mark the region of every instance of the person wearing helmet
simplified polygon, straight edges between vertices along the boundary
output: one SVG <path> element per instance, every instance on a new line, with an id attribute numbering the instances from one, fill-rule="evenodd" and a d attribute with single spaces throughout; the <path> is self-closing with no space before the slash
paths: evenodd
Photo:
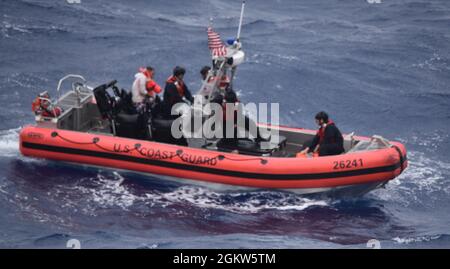
<path id="1" fill-rule="evenodd" d="M 305 154 L 311 152 L 318 153 L 319 156 L 323 156 L 338 155 L 344 152 L 343 141 L 343 137 L 341 133 L 332 120 L 330 120 L 326 112 L 321 111 L 315 115 L 315 122 L 319 125 L 319 129 L 317 133 L 311 142 L 307 144 L 305 148 L 298 154 L 300 155 Z"/>
<path id="2" fill-rule="evenodd" d="M 135 79 L 132 86 L 132 101 L 134 105 L 138 112 L 142 111 L 148 103 L 152 104 L 157 97 L 156 93 L 157 94 L 161 92 L 161 87 L 153 80 L 154 72 L 154 68 L 149 66 L 145 68 L 140 68 L 138 73 L 135 74 Z"/>
<path id="3" fill-rule="evenodd" d="M 164 93 L 163 110 L 164 115 L 169 118 L 175 118 L 171 114 L 172 107 L 178 103 L 184 102 L 189 104 L 189 105 L 193 103 L 194 99 L 191 93 L 188 88 L 184 82 L 184 76 L 186 72 L 185 68 L 177 66 L 173 70 L 173 75 L 168 78 L 166 82 Z"/>

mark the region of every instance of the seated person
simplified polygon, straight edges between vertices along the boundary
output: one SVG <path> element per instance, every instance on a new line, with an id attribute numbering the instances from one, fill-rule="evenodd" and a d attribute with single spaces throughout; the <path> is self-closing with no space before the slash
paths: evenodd
<path id="1" fill-rule="evenodd" d="M 323 112 L 318 112 L 315 117 L 316 122 L 320 127 L 316 135 L 312 141 L 308 143 L 306 143 L 306 147 L 298 154 L 303 155 L 310 152 L 318 153 L 319 156 L 323 156 L 338 155 L 344 152 L 343 141 L 343 137 L 341 133 L 334 123 L 333 121 L 329 120 L 327 113 Z"/>
<path id="2" fill-rule="evenodd" d="M 40 115 L 44 117 L 50 117 L 54 118 L 59 116 L 63 112 L 61 108 L 53 105 L 52 103 L 51 105 L 50 97 L 47 91 L 46 91 L 42 93 L 33 101 L 32 105 L 32 109 L 35 114 L 36 115 Z"/>
<path id="3" fill-rule="evenodd" d="M 140 68 L 139 72 L 135 74 L 135 79 L 132 86 L 132 102 L 138 113 L 145 111 L 147 105 L 152 105 L 157 97 L 156 94 L 161 92 L 161 87 L 153 80 L 154 72 L 154 68 L 150 67 Z"/>

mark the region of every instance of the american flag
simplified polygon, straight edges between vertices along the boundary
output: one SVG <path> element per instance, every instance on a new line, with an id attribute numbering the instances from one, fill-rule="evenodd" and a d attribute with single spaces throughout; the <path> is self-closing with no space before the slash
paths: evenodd
<path id="1" fill-rule="evenodd" d="M 225 56 L 227 52 L 226 47 L 223 43 L 220 38 L 220 35 L 214 31 L 213 31 L 212 27 L 208 27 L 207 31 L 208 37 L 208 44 L 210 51 L 211 49 L 212 56 Z"/>

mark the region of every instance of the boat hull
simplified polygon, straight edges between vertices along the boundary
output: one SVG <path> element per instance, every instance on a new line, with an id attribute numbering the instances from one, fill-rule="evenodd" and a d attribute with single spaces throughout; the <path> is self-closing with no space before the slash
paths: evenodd
<path id="1" fill-rule="evenodd" d="M 142 173 L 154 174 L 167 177 L 181 179 L 187 179 L 191 182 L 209 185 L 223 185 L 238 188 L 263 189 L 275 189 L 292 191 L 303 194 L 344 190 L 349 188 L 358 189 L 363 193 L 380 186 L 399 175 L 407 167 L 406 150 L 401 143 L 391 142 L 394 147 L 378 150 L 315 158 L 301 158 L 257 157 L 192 148 L 149 141 L 145 141 L 104 135 L 52 129 L 30 126 L 26 126 L 21 130 L 20 139 L 20 149 L 23 155 L 33 157 L 126 170 Z"/>

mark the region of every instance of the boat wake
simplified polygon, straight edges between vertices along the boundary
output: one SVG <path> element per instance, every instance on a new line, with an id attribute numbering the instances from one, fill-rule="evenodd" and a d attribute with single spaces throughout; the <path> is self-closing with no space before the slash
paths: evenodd
<path id="1" fill-rule="evenodd" d="M 15 128 L 17 129 L 4 130 L 0 131 L 0 156 L 3 157 L 17 157 L 20 155 L 19 148 L 19 136 L 20 128 Z"/>
<path id="2" fill-rule="evenodd" d="M 422 152 L 414 151 L 410 151 L 408 155 L 408 168 L 397 178 L 391 181 L 386 185 L 386 189 L 377 190 L 372 193 L 375 197 L 384 201 L 389 201 L 402 204 L 404 206 L 417 206 L 432 205 L 450 194 L 450 185 L 447 176 L 450 172 L 450 163 L 431 158 Z"/>
<path id="3" fill-rule="evenodd" d="M 264 210 L 294 210 L 301 211 L 313 206 L 327 206 L 329 202 L 324 200 L 316 200 L 300 197 L 292 193 L 265 191 L 242 192 L 230 193 L 216 192 L 206 188 L 197 186 L 178 186 L 168 191 L 155 189 L 151 190 L 147 188 L 144 192 L 141 188 L 135 188 L 133 184 L 127 184 L 127 180 L 124 176 L 117 172 L 112 172 L 112 174 L 106 175 L 99 173 L 96 180 L 96 187 L 88 186 L 79 186 L 78 190 L 85 194 L 89 194 L 88 199 L 95 203 L 101 207 L 118 207 L 124 210 L 132 210 L 134 206 L 138 206 L 144 204 L 148 207 L 174 207 L 172 206 L 193 207 L 207 209 L 221 210 L 229 212 L 246 214 L 257 213 Z"/>
<path id="4" fill-rule="evenodd" d="M 0 158 L 20 160 L 21 162 L 28 163 L 41 163 L 46 161 L 42 159 L 40 159 L 26 157 L 20 154 L 19 145 L 19 136 L 21 127 L 12 129 L 4 130 L 0 130 Z"/>

